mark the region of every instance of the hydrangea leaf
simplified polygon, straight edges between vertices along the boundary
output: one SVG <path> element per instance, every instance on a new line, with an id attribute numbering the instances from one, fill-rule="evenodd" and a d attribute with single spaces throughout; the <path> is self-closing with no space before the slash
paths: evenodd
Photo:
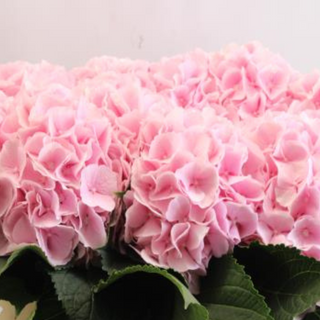
<path id="1" fill-rule="evenodd" d="M 99 252 L 101 256 L 102 268 L 105 271 L 109 274 L 111 274 L 115 271 L 121 270 L 126 268 L 138 264 L 127 255 L 124 255 L 115 250 L 111 248 L 105 247 L 107 248 L 100 249 Z"/>
<path id="2" fill-rule="evenodd" d="M 8 258 L 0 257 L 0 275 L 2 271 L 2 269 L 4 269 L 7 263 Z"/>
<path id="3" fill-rule="evenodd" d="M 308 257 L 302 256 L 297 249 L 286 247 L 283 245 L 269 246 L 265 246 L 255 243 L 247 248 L 236 248 L 235 252 L 235 256 L 239 262 L 245 267 L 245 271 L 250 275 L 255 286 L 261 294 L 265 296 L 267 304 L 272 310 L 272 314 L 276 320 L 290 320 L 306 311 L 320 300 L 320 262 Z"/>
<path id="4" fill-rule="evenodd" d="M 319 320 L 320 318 L 320 308 L 316 308 L 316 310 L 312 312 L 307 314 L 307 315 L 302 318 L 304 320 Z"/>
<path id="5" fill-rule="evenodd" d="M 45 282 L 44 280 L 46 276 L 45 271 L 47 263 L 45 256 L 39 248 L 35 246 L 27 246 L 14 252 L 6 259 L 3 258 L 1 262 L 0 277 L 0 298 L 8 301 L 16 307 L 18 313 L 22 310 L 25 305 L 31 302 L 37 301 L 41 295 Z"/>
<path id="6" fill-rule="evenodd" d="M 210 315 L 210 319 L 217 320 L 222 320 L 226 319 L 231 320 L 271 320 L 270 311 L 263 298 L 254 287 L 252 282 L 249 276 L 245 274 L 243 267 L 237 263 L 235 259 L 230 254 L 218 259 L 214 258 L 210 260 L 207 277 L 201 279 L 200 294 L 198 297 L 199 301 L 208 309 Z"/>
<path id="7" fill-rule="evenodd" d="M 40 248 L 36 246 L 27 246 L 14 252 L 7 258 L 2 258 L 0 266 L 0 298 L 11 302 L 15 307 L 19 316 L 25 306 L 30 303 L 37 302 L 37 308 L 32 316 L 33 320 L 68 320 L 65 314 L 61 304 L 56 297 L 55 292 L 48 273 L 52 268 L 49 264 L 44 254 Z"/>
<path id="8" fill-rule="evenodd" d="M 173 320 L 208 320 L 208 312 L 195 298 L 185 286 L 175 277 L 167 271 L 150 265 L 135 265 L 118 271 L 114 271 L 106 281 L 102 281 L 95 287 L 95 307 L 97 315 L 101 316 L 104 315 L 106 319 L 124 320 L 138 319 L 145 320 L 160 320 L 164 319 Z"/>
<path id="9" fill-rule="evenodd" d="M 16 313 L 20 313 L 24 306 L 29 303 L 35 301 L 37 298 L 36 294 L 34 294 L 28 290 L 28 284 L 24 280 L 14 275 L 3 275 L 0 279 L 0 300 L 5 300 L 9 302 L 16 307 Z"/>
<path id="10" fill-rule="evenodd" d="M 41 259 L 49 264 L 49 263 L 45 255 L 41 249 L 37 246 L 31 245 L 29 245 L 15 251 L 7 258 L 0 258 L 0 276 L 8 269 L 18 260 L 22 258 L 26 255 L 32 254 L 33 253 L 41 258 Z"/>
<path id="11" fill-rule="evenodd" d="M 50 283 L 50 286 L 47 286 L 46 290 L 41 296 L 37 303 L 37 308 L 34 317 L 31 319 L 36 320 L 69 320 L 69 318 L 66 314 L 61 302 L 62 301 L 59 301 L 54 287 Z"/>
<path id="12" fill-rule="evenodd" d="M 58 298 L 61 302 L 70 320 L 99 320 L 94 314 L 93 305 L 93 292 L 92 290 L 93 286 L 97 284 L 100 279 L 106 277 L 105 273 L 98 269 L 89 270 L 81 269 L 64 269 L 51 272 L 51 275 Z"/>

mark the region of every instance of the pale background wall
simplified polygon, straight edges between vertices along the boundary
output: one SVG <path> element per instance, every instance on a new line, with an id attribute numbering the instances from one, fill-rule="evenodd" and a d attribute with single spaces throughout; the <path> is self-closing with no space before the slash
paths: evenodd
<path id="1" fill-rule="evenodd" d="M 0 63 L 20 59 L 36 62 L 44 59 L 70 67 L 82 64 L 91 57 L 104 54 L 122 57 L 140 58 L 154 60 L 164 56 L 187 51 L 197 47 L 212 51 L 217 50 L 230 42 L 243 43 L 252 40 L 259 40 L 275 52 L 279 52 L 297 69 L 308 72 L 316 67 L 320 68 L 320 0 L 0 0 Z"/>

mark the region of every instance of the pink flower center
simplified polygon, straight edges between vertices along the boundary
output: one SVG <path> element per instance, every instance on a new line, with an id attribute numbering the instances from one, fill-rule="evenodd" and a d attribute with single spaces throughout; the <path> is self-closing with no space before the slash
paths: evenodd
<path id="1" fill-rule="evenodd" d="M 310 233 L 311 232 L 307 229 L 305 229 L 302 231 L 302 235 L 305 237 L 309 237 Z"/>
<path id="2" fill-rule="evenodd" d="M 195 187 L 195 188 L 199 187 L 200 184 L 198 180 L 194 180 L 190 185 L 190 187 Z"/>

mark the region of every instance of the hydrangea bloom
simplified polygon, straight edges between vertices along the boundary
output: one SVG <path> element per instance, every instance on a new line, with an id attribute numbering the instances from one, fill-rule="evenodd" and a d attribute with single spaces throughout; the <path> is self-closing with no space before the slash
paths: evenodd
<path id="1" fill-rule="evenodd" d="M 307 255 L 320 259 L 320 142 L 319 138 L 320 114 L 320 75 L 316 72 L 304 75 L 292 69 L 283 59 L 255 42 L 242 46 L 231 45 L 218 53 L 207 53 L 200 50 L 155 62 L 135 61 L 105 57 L 92 59 L 85 66 L 68 71 L 61 67 L 44 62 L 36 65 L 20 62 L 0 66 L 0 255 L 8 254 L 18 247 L 32 243 L 41 247 L 53 265 L 64 265 L 74 257 L 76 248 L 98 249 L 106 244 L 108 225 L 125 222 L 118 227 L 120 240 L 135 249 L 146 262 L 190 275 L 204 274 L 211 256 L 219 257 L 230 251 L 236 244 L 257 240 L 267 244 L 283 243 L 289 246 L 295 246 Z"/>

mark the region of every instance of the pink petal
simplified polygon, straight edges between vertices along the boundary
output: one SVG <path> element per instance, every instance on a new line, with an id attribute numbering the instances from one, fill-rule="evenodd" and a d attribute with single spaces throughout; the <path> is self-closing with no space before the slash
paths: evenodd
<path id="1" fill-rule="evenodd" d="M 163 173 L 157 177 L 156 182 L 156 186 L 155 190 L 151 193 L 150 194 L 150 199 L 153 200 L 164 200 L 173 198 L 178 195 L 180 194 L 179 188 L 178 186 L 178 182 L 173 172 L 165 172 Z"/>
<path id="2" fill-rule="evenodd" d="M 231 222 L 231 227 L 229 232 L 233 233 L 235 237 L 234 240 L 236 243 L 241 241 L 242 239 L 251 235 L 256 231 L 258 223 L 258 218 L 256 213 L 252 211 L 252 210 L 249 206 L 228 202 L 226 204 L 228 212 L 228 216 Z"/>
<path id="3" fill-rule="evenodd" d="M 178 135 L 174 133 L 165 133 L 159 135 L 155 137 L 151 144 L 149 152 L 149 155 L 151 159 L 155 159 L 165 161 L 169 160 L 176 152 L 179 148 L 179 146 L 181 143 L 181 137 Z"/>
<path id="4" fill-rule="evenodd" d="M 115 206 L 115 194 L 114 194 L 117 190 L 117 177 L 115 173 L 110 170 L 107 166 L 89 165 L 82 171 L 81 178 L 81 189 L 80 189 L 82 201 L 89 206 L 93 207 L 97 206 L 107 211 L 112 211 Z"/>
<path id="5" fill-rule="evenodd" d="M 167 220 L 171 222 L 175 221 L 179 221 L 181 222 L 188 218 L 188 215 L 190 211 L 190 204 L 187 198 L 181 195 L 180 195 L 171 201 L 169 205 L 167 210 L 166 215 Z"/>
<path id="6" fill-rule="evenodd" d="M 241 73 L 239 69 L 231 69 L 231 68 L 226 72 L 224 74 L 221 82 L 223 90 L 234 89 L 236 89 L 237 86 L 241 85 L 242 81 L 242 77 Z"/>
<path id="7" fill-rule="evenodd" d="M 188 235 L 190 228 L 190 224 L 188 223 L 178 223 L 172 226 L 170 237 L 171 237 L 171 242 L 177 251 L 178 252 L 180 253 L 180 245 L 182 248 L 182 244 L 186 243 Z"/>
<path id="8" fill-rule="evenodd" d="M 261 87 L 270 99 L 276 99 L 280 95 L 285 92 L 289 78 L 289 73 L 285 67 L 276 65 L 269 64 L 259 72 L 259 82 Z"/>
<path id="9" fill-rule="evenodd" d="M 43 190 L 39 190 L 35 191 L 34 190 L 27 193 L 26 198 L 28 205 L 28 213 L 33 225 L 40 228 L 48 228 L 57 226 L 61 222 L 61 218 L 58 213 L 59 207 L 59 199 L 56 193 L 52 191 Z"/>
<path id="10" fill-rule="evenodd" d="M 228 253 L 231 248 L 231 246 L 226 235 L 218 228 L 216 226 L 212 226 L 210 229 L 208 234 L 206 238 L 209 242 L 210 246 L 213 256 L 218 258 Z"/>
<path id="11" fill-rule="evenodd" d="M 305 216 L 297 220 L 292 231 L 288 235 L 288 240 L 292 241 L 293 245 L 302 250 L 307 250 L 314 245 L 320 245 L 320 222 L 316 219 L 310 216 Z"/>
<path id="12" fill-rule="evenodd" d="M 16 196 L 16 189 L 13 184 L 13 183 L 10 178 L 4 177 L 0 177 L 0 217 L 2 217 L 10 208 L 15 200 Z"/>
<path id="13" fill-rule="evenodd" d="M 79 240 L 83 243 L 85 247 L 89 247 L 93 249 L 97 249 L 104 246 L 107 241 L 107 237 L 106 230 L 104 225 L 104 221 L 101 216 L 94 211 L 94 209 L 89 207 L 82 203 L 79 203 L 79 226 L 77 229 L 79 236 Z"/>
<path id="14" fill-rule="evenodd" d="M 47 172 L 54 174 L 56 169 L 62 164 L 69 155 L 69 151 L 56 142 L 52 142 L 44 145 L 44 147 L 40 150 L 38 158 L 39 163 L 45 168 L 44 175 Z"/>
<path id="15" fill-rule="evenodd" d="M 51 136 L 59 135 L 64 134 L 74 126 L 75 122 L 75 111 L 68 107 L 57 107 L 49 110 L 48 116 L 49 118 L 49 132 Z"/>
<path id="16" fill-rule="evenodd" d="M 146 207 L 137 202 L 136 202 L 127 209 L 125 214 L 126 216 L 126 228 L 131 228 L 135 229 L 141 227 L 147 220 L 149 216 L 149 209 Z"/>
<path id="17" fill-rule="evenodd" d="M 209 228 L 204 226 L 200 226 L 195 224 L 192 224 L 188 235 L 188 239 L 186 244 L 186 248 L 189 250 L 193 250 L 200 247 L 201 245 L 202 244 L 203 244 L 205 236 L 207 235 Z"/>
<path id="18" fill-rule="evenodd" d="M 23 147 L 20 141 L 16 140 L 8 140 L 3 144 L 0 154 L 0 167 L 2 171 L 12 175 L 18 180 L 20 178 L 26 164 L 26 155 Z"/>
<path id="19" fill-rule="evenodd" d="M 310 215 L 316 217 L 320 216 L 319 215 L 320 205 L 320 193 L 317 187 L 310 187 L 306 186 L 296 198 L 293 202 L 290 208 L 290 212 L 292 217 L 296 219 L 304 215 Z"/>
<path id="20" fill-rule="evenodd" d="M 27 207 L 23 205 L 18 206 L 13 208 L 5 218 L 3 224 L 3 228 L 5 233 L 10 241 L 16 244 L 29 243 L 36 243 L 36 236 L 34 228 L 31 223 L 28 216 Z"/>
<path id="21" fill-rule="evenodd" d="M 190 199 L 193 203 L 198 205 L 202 208 L 208 207 L 216 201 L 217 194 L 218 188 L 218 175 L 215 167 L 209 164 L 198 162 L 194 162 L 186 165 L 180 169 L 176 171 L 176 175 L 181 184 L 184 191 L 186 195 L 188 195 Z"/>
<path id="22" fill-rule="evenodd" d="M 167 263 L 169 267 L 179 272 L 185 272 L 187 271 L 199 269 L 199 266 L 191 256 L 186 249 L 182 249 L 180 252 L 173 250 L 169 251 L 167 255 Z"/>
<path id="23" fill-rule="evenodd" d="M 263 221 L 259 221 L 257 228 L 257 232 L 260 237 L 261 238 L 263 243 L 267 245 L 270 244 L 273 234 L 273 230 L 268 225 L 268 224 Z"/>
<path id="24" fill-rule="evenodd" d="M 78 211 L 77 208 L 77 198 L 75 193 L 71 188 L 67 188 L 63 187 L 60 183 L 57 183 L 56 186 L 55 191 L 58 196 L 59 200 L 59 214 L 62 215 L 70 215 L 74 214 Z"/>
<path id="25" fill-rule="evenodd" d="M 234 190 L 246 198 L 246 199 L 254 201 L 258 201 L 263 200 L 264 196 L 264 186 L 259 182 L 249 177 L 242 177 L 239 179 L 235 179 L 234 178 L 235 182 L 230 181 L 230 184 Z"/>
<path id="26" fill-rule="evenodd" d="M 242 167 L 246 161 L 248 156 L 246 147 L 242 145 L 238 144 L 237 145 L 231 146 L 226 146 L 225 153 L 220 166 L 220 173 L 226 173 L 229 175 L 240 175 L 242 168 Z"/>
<path id="27" fill-rule="evenodd" d="M 21 180 L 22 180 L 22 184 L 23 186 L 30 185 L 34 185 L 37 187 L 46 189 L 50 190 L 54 189 L 55 185 L 55 181 L 50 178 L 44 175 L 43 175 L 38 171 L 34 169 L 31 159 L 27 159 L 26 165 L 23 172 Z"/>
<path id="28" fill-rule="evenodd" d="M 141 228 L 134 232 L 134 236 L 137 237 L 143 238 L 146 237 L 153 237 L 159 235 L 161 231 L 161 225 L 159 219 L 149 218 Z"/>
<path id="29" fill-rule="evenodd" d="M 47 135 L 43 132 L 36 132 L 33 136 L 28 138 L 26 143 L 25 145 L 25 149 L 28 154 L 34 156 L 38 156 L 40 152 L 44 145 L 44 140 Z"/>
<path id="30" fill-rule="evenodd" d="M 71 259 L 73 255 L 73 251 L 78 243 L 78 238 L 76 233 L 74 229 L 70 227 L 66 226 L 56 226 L 56 227 L 45 229 L 37 229 L 37 236 L 40 246 L 45 253 L 49 260 L 52 265 L 64 265 L 68 263 Z"/>

